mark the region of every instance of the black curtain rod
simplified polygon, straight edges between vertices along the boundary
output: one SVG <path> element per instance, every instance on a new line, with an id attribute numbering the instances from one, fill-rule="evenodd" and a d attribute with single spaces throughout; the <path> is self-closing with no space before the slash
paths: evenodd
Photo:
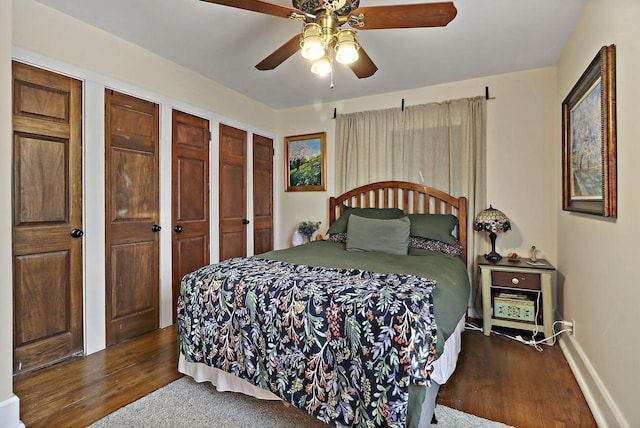
<path id="1" fill-rule="evenodd" d="M 485 96 L 486 100 L 492 100 L 496 98 L 494 97 L 490 97 L 489 88 L 487 85 L 485 88 Z M 405 100 L 403 97 L 401 100 L 401 111 L 404 111 L 405 107 Z M 337 113 L 337 108 L 334 108 L 333 115 L 332 119 L 336 119 Z"/>

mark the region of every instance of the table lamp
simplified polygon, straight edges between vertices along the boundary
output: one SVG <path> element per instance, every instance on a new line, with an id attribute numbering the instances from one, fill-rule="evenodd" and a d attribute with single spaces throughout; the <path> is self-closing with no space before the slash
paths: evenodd
<path id="1" fill-rule="evenodd" d="M 485 231 L 489 232 L 489 236 L 491 243 L 491 252 L 484 255 L 485 258 L 492 261 L 498 261 L 503 257 L 495 251 L 496 232 L 505 232 L 511 229 L 510 222 L 506 215 L 499 210 L 495 209 L 490 204 L 489 208 L 484 210 L 477 215 L 475 219 L 475 223 L 474 227 L 476 231 Z"/>

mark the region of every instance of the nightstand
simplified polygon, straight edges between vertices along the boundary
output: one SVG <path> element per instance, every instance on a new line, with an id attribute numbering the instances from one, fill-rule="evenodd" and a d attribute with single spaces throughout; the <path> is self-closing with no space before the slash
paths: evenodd
<path id="1" fill-rule="evenodd" d="M 536 260 L 544 265 L 530 265 L 530 259 L 522 258 L 516 261 L 505 258 L 495 262 L 486 259 L 482 256 L 478 256 L 477 261 L 480 268 L 483 304 L 483 331 L 485 335 L 489 336 L 493 326 L 498 326 L 531 331 L 537 330 L 544 333 L 545 338 L 550 338 L 553 334 L 553 281 L 552 276 L 555 269 L 549 262 L 543 259 Z M 552 345 L 556 342 L 554 338 L 545 344 Z"/>

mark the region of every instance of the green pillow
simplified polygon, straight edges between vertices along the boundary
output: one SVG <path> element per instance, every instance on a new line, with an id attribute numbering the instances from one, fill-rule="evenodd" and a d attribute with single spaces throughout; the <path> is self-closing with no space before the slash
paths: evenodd
<path id="1" fill-rule="evenodd" d="M 347 251 L 378 251 L 392 254 L 403 255 L 407 255 L 408 251 L 410 229 L 411 225 L 407 216 L 395 219 L 374 219 L 351 215 L 348 222 L 348 226 L 346 248 Z"/>
<path id="2" fill-rule="evenodd" d="M 408 216 L 411 223 L 411 236 L 416 236 L 441 241 L 451 245 L 452 242 L 452 234 L 458 223 L 458 218 L 450 214 L 445 215 L 437 214 L 409 214 Z"/>
<path id="3" fill-rule="evenodd" d="M 351 214 L 357 215 L 361 217 L 376 219 L 396 219 L 404 216 L 404 212 L 398 208 L 358 208 L 346 207 L 343 213 L 330 227 L 327 234 L 343 233 L 347 232 L 348 221 Z"/>

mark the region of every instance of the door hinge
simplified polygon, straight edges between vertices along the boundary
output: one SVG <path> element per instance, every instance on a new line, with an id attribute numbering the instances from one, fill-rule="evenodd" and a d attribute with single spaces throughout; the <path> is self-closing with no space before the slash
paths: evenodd
<path id="1" fill-rule="evenodd" d="M 210 130 L 208 133 L 209 142 L 213 141 L 212 140 L 212 134 Z"/>

